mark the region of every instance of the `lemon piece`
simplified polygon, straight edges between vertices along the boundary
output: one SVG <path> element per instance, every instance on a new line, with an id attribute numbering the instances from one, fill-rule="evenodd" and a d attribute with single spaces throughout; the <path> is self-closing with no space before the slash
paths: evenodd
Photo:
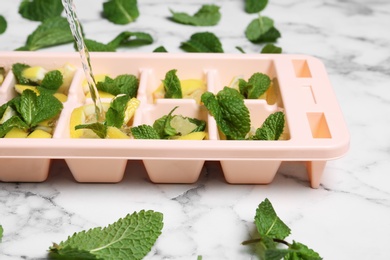
<path id="1" fill-rule="evenodd" d="M 117 139 L 129 139 L 131 138 L 119 129 L 118 128 L 109 126 L 107 129 L 107 134 L 106 138 Z"/>
<path id="2" fill-rule="evenodd" d="M 195 130 L 197 127 L 197 125 L 191 122 L 186 118 L 180 115 L 177 115 L 173 117 L 170 123 L 171 127 L 175 128 L 175 130 L 183 136 L 188 134 Z"/>
<path id="3" fill-rule="evenodd" d="M 47 72 L 47 70 L 40 66 L 34 66 L 27 68 L 22 71 L 22 76 L 34 82 L 41 82 L 45 76 Z"/>
<path id="4" fill-rule="evenodd" d="M 69 87 L 70 86 L 73 79 L 74 75 L 76 71 L 76 67 L 73 65 L 69 63 L 65 63 L 62 67 L 58 69 L 61 73 L 63 77 L 63 84 L 59 87 L 58 92 L 65 94 L 67 94 Z"/>
<path id="5" fill-rule="evenodd" d="M 4 112 L 2 118 L 0 120 L 0 124 L 3 124 L 4 123 L 9 119 L 16 114 L 15 110 L 12 107 L 8 106 Z"/>
<path id="6" fill-rule="evenodd" d="M 181 86 L 183 98 L 193 99 L 199 104 L 201 101 L 201 96 L 206 90 L 206 85 L 202 80 L 194 79 L 188 79 L 186 80 L 182 80 L 181 82 Z"/>
<path id="7" fill-rule="evenodd" d="M 205 133 L 207 132 L 192 132 L 194 133 L 189 133 L 189 134 L 178 137 L 176 140 L 201 140 L 205 139 L 207 134 Z"/>
<path id="8" fill-rule="evenodd" d="M 20 94 L 22 94 L 24 90 L 28 89 L 34 91 L 38 96 L 39 94 L 39 93 L 38 89 L 34 86 L 29 85 L 15 84 L 14 88 L 16 89 L 14 90 Z"/>
<path id="9" fill-rule="evenodd" d="M 12 128 L 4 137 L 5 138 L 26 138 L 28 134 L 26 131 L 16 127 Z"/>
<path id="10" fill-rule="evenodd" d="M 160 99 L 164 98 L 165 94 L 164 84 L 163 86 L 162 82 L 158 87 L 152 94 L 154 102 L 156 99 Z"/>
<path id="11" fill-rule="evenodd" d="M 96 119 L 95 108 L 94 104 L 88 104 L 74 109 L 71 114 L 69 125 L 70 129 L 70 137 L 73 138 L 97 138 L 97 136 L 92 130 L 88 129 L 81 129 L 75 130 L 75 126 L 82 124 L 87 124 L 96 122 Z M 104 112 L 108 110 L 110 104 L 108 103 L 102 103 L 103 108 Z"/>
<path id="12" fill-rule="evenodd" d="M 37 129 L 35 130 L 26 137 L 29 138 L 52 138 L 52 135 L 49 133 L 45 131 L 40 129 Z"/>
<path id="13" fill-rule="evenodd" d="M 275 104 L 277 100 L 277 96 L 276 89 L 272 81 L 270 85 L 270 86 L 266 92 L 266 99 L 268 104 Z"/>
<path id="14" fill-rule="evenodd" d="M 126 107 L 125 114 L 123 122 L 124 125 L 131 125 L 131 120 L 133 117 L 136 111 L 140 104 L 140 101 L 136 98 L 131 98 L 127 103 Z"/>
<path id="15" fill-rule="evenodd" d="M 3 83 L 4 79 L 4 75 L 0 74 L 0 85 Z"/>
<path id="16" fill-rule="evenodd" d="M 63 103 L 66 102 L 68 97 L 66 97 L 68 96 L 62 93 L 57 93 L 59 92 L 53 94 L 53 96 L 57 98 L 59 101 Z"/>
<path id="17" fill-rule="evenodd" d="M 235 76 L 231 81 L 228 86 L 229 87 L 237 90 L 238 92 L 239 90 L 239 80 L 244 78 L 241 76 Z"/>
<path id="18" fill-rule="evenodd" d="M 101 91 L 98 91 L 99 97 L 102 98 L 109 98 L 111 99 L 115 97 L 115 96 L 109 93 Z M 91 93 L 89 92 L 87 92 L 86 96 L 87 98 L 91 98 Z"/>

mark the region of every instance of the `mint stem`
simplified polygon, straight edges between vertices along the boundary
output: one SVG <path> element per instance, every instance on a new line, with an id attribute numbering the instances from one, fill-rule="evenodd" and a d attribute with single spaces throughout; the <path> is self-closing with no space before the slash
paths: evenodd
<path id="1" fill-rule="evenodd" d="M 256 243 L 261 242 L 262 239 L 260 238 L 256 238 L 258 239 L 253 239 L 244 241 L 243 240 L 242 245 L 246 245 Z M 283 244 L 289 247 L 292 246 L 286 241 L 281 239 L 273 238 L 273 241 L 279 243 Z"/>

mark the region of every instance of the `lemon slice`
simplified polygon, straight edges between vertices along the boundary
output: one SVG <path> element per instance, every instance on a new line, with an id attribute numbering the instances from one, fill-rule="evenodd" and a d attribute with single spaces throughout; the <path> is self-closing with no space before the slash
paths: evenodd
<path id="1" fill-rule="evenodd" d="M 127 103 L 125 112 L 125 116 L 123 122 L 124 125 L 126 125 L 130 126 L 132 123 L 132 119 L 136 111 L 140 104 L 140 101 L 136 98 L 131 98 Z"/>
<path id="2" fill-rule="evenodd" d="M 29 85 L 15 84 L 14 88 L 17 93 L 22 94 L 24 90 L 28 89 L 34 91 L 38 96 L 39 94 L 39 93 L 38 89 L 34 86 Z"/>
<path id="3" fill-rule="evenodd" d="M 66 102 L 68 97 L 66 97 L 68 96 L 62 93 L 54 93 L 53 96 L 57 98 L 59 101 L 63 103 Z"/>
<path id="4" fill-rule="evenodd" d="M 231 81 L 228 86 L 229 87 L 237 90 L 238 92 L 239 90 L 239 80 L 244 78 L 242 77 L 244 76 L 235 76 Z"/>
<path id="5" fill-rule="evenodd" d="M 57 92 L 65 94 L 67 94 L 69 88 L 73 79 L 74 75 L 76 71 L 76 67 L 73 65 L 69 63 L 65 63 L 62 67 L 58 69 L 61 73 L 63 77 L 63 83 L 59 88 L 57 91 Z"/>
<path id="6" fill-rule="evenodd" d="M 108 75 L 104 74 L 96 74 L 98 75 L 94 75 L 95 83 L 102 82 L 104 82 L 105 81 L 105 77 Z M 89 91 L 89 86 L 87 80 L 85 79 L 82 83 L 82 87 L 85 94 L 89 93 L 90 89 Z"/>
<path id="7" fill-rule="evenodd" d="M 131 138 L 119 129 L 115 127 L 108 127 L 107 130 L 107 134 L 106 138 L 117 139 L 129 139 Z"/>
<path id="8" fill-rule="evenodd" d="M 40 129 L 37 129 L 35 130 L 26 137 L 29 138 L 52 138 L 52 135 L 49 133 L 45 131 Z"/>
<path id="9" fill-rule="evenodd" d="M 115 97 L 115 96 L 109 93 L 101 91 L 98 91 L 99 97 L 102 98 L 109 98 L 111 99 Z M 87 92 L 86 96 L 87 98 L 91 98 L 91 93 L 89 92 Z"/>
<path id="10" fill-rule="evenodd" d="M 0 74 L 0 85 L 3 83 L 4 79 L 4 75 L 2 74 Z"/>
<path id="11" fill-rule="evenodd" d="M 194 99 L 199 104 L 201 99 L 201 95 L 206 91 L 206 85 L 202 80 L 194 79 L 189 79 L 185 80 L 181 80 L 181 85 L 183 98 Z"/>
<path id="12" fill-rule="evenodd" d="M 34 66 L 27 68 L 22 71 L 22 76 L 34 82 L 41 82 L 45 76 L 47 72 L 47 70 L 40 66 Z"/>
<path id="13" fill-rule="evenodd" d="M 74 109 L 71 114 L 69 126 L 70 128 L 70 137 L 73 138 L 98 138 L 98 137 L 92 130 L 88 129 L 80 129 L 76 130 L 75 127 L 78 125 L 83 124 L 87 124 L 96 122 L 95 105 L 93 104 L 88 104 Z M 102 103 L 103 108 L 104 112 L 108 110 L 110 104 L 108 103 Z"/>
<path id="14" fill-rule="evenodd" d="M 194 133 L 189 133 L 189 134 L 178 137 L 176 140 L 201 140 L 205 139 L 207 135 L 206 132 L 192 132 Z"/>
<path id="15" fill-rule="evenodd" d="M 188 119 L 183 117 L 179 115 L 175 115 L 170 122 L 171 127 L 175 128 L 175 130 L 183 136 L 188 134 L 195 130 L 197 127 L 197 125 L 189 121 Z"/>
<path id="16" fill-rule="evenodd" d="M 3 124 L 4 123 L 9 119 L 16 114 L 15 110 L 12 107 L 8 106 L 4 112 L 2 118 L 0 120 L 0 124 Z"/>
<path id="17" fill-rule="evenodd" d="M 26 131 L 16 127 L 12 128 L 4 137 L 5 138 L 26 138 L 28 134 Z"/>

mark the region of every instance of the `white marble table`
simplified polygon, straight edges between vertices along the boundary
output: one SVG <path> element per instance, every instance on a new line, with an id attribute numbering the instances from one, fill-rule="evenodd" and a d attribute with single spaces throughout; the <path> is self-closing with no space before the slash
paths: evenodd
<path id="1" fill-rule="evenodd" d="M 311 1 L 271 0 L 263 14 L 273 18 L 282 35 L 277 44 L 282 47 L 284 53 L 307 54 L 320 58 L 326 66 L 351 134 L 351 148 L 346 156 L 328 163 L 318 189 L 310 188 L 304 168 L 298 164 L 283 164 L 273 182 L 268 185 L 229 185 L 225 181 L 216 163 L 207 163 L 198 182 L 190 185 L 159 185 L 150 183 L 141 162 L 130 162 L 129 167 L 140 169 L 135 173 L 126 175 L 123 181 L 117 184 L 76 184 L 63 160 L 54 162 L 50 176 L 45 183 L 0 183 L 0 223 L 4 229 L 4 236 L 0 246 L 0 260 L 29 259 L 46 259 L 47 250 L 51 243 L 63 240 L 75 232 L 98 226 L 105 226 L 130 213 L 144 209 L 156 210 L 164 213 L 164 225 L 163 232 L 146 259 L 195 259 L 199 254 L 205 259 L 259 259 L 249 247 L 241 245 L 242 241 L 250 238 L 255 234 L 253 220 L 257 205 L 266 198 L 270 199 L 279 215 L 292 228 L 292 234 L 288 239 L 302 242 L 319 252 L 324 259 L 390 259 L 388 247 L 390 239 L 390 119 L 389 115 L 390 51 L 390 36 L 387 31 L 390 26 L 390 3 L 384 0 L 372 1 Z M 180 25 L 167 20 L 170 15 L 169 9 L 192 13 L 208 1 L 167 1 L 147 0 L 139 1 L 140 17 L 135 23 L 119 27 L 100 18 L 101 1 L 91 0 L 77 0 L 76 6 L 87 37 L 106 43 L 123 30 L 144 31 L 150 33 L 156 41 L 151 45 L 117 51 L 150 52 L 161 44 L 170 52 L 183 52 L 179 47 L 181 41 L 187 40 L 194 32 L 209 30 L 219 36 L 226 53 L 238 53 L 236 46 L 241 46 L 247 53 L 258 53 L 261 47 L 246 40 L 243 32 L 246 26 L 256 15 L 250 15 L 243 12 L 243 1 L 221 0 L 213 2 L 221 7 L 222 19 L 217 26 L 202 28 Z M 8 21 L 8 29 L 0 38 L 0 51 L 11 51 L 23 45 L 27 36 L 39 24 L 23 19 L 17 12 L 19 1 L 6 0 L 1 3 L 0 12 Z M 74 52 L 72 44 L 61 46 L 40 50 L 46 52 L 59 51 Z"/>

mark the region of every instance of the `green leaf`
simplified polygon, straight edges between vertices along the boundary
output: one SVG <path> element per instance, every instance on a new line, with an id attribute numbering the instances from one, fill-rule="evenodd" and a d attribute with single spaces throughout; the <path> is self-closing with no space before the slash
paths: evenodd
<path id="1" fill-rule="evenodd" d="M 125 111 L 127 106 L 127 102 L 130 100 L 130 96 L 126 95 L 121 95 L 123 96 L 118 96 L 112 100 L 109 108 L 106 113 L 106 122 L 107 126 L 113 126 L 119 128 L 123 127 L 123 123 L 125 115 Z"/>
<path id="2" fill-rule="evenodd" d="M 247 94 L 247 98 L 250 99 L 257 99 L 268 90 L 269 87 L 271 82 L 270 78 L 265 74 L 261 73 L 254 73 L 249 79 L 246 86 Z"/>
<path id="3" fill-rule="evenodd" d="M 107 135 L 107 126 L 99 122 L 95 122 L 97 123 L 85 124 L 76 125 L 75 130 L 82 129 L 89 129 L 93 131 L 98 137 L 104 139 Z"/>
<path id="4" fill-rule="evenodd" d="M 283 239 L 290 234 L 290 229 L 277 215 L 271 203 L 267 198 L 262 202 L 261 202 L 256 211 L 255 220 L 255 224 L 259 233 L 261 237 L 266 236 L 279 239 Z"/>
<path id="5" fill-rule="evenodd" d="M 133 32 L 125 31 L 116 36 L 110 43 L 109 41 L 108 45 L 114 48 L 123 47 L 134 47 L 151 44 L 154 42 L 153 38 L 150 34 L 142 32 Z"/>
<path id="6" fill-rule="evenodd" d="M 7 27 L 7 22 L 5 18 L 3 17 L 5 16 L 0 15 L 0 35 L 4 33 L 6 31 Z"/>
<path id="7" fill-rule="evenodd" d="M 210 32 L 199 32 L 201 33 L 196 33 L 192 35 L 191 34 L 190 40 L 186 41 L 187 42 L 182 42 L 181 47 L 184 50 L 188 52 L 212 53 L 222 53 L 224 52 L 220 41 L 217 36 Z"/>
<path id="8" fill-rule="evenodd" d="M 107 76 L 106 76 L 104 81 L 97 82 L 96 86 L 98 90 L 100 90 L 111 94 L 115 96 L 119 95 L 120 94 L 125 94 L 131 97 L 136 97 L 138 91 L 139 81 L 137 77 L 133 75 L 129 74 L 122 74 L 113 79 Z"/>
<path id="9" fill-rule="evenodd" d="M 245 11 L 248 13 L 257 13 L 263 10 L 264 10 L 268 3 L 268 0 L 245 0 Z"/>
<path id="10" fill-rule="evenodd" d="M 170 137 L 177 135 L 178 133 L 175 128 L 174 129 L 171 125 L 171 121 L 173 117 L 172 115 L 175 109 L 176 111 L 177 107 L 175 107 L 170 111 L 168 115 L 164 115 L 164 116 L 154 121 L 153 127 L 156 131 L 161 139 L 167 139 Z"/>
<path id="11" fill-rule="evenodd" d="M 270 44 L 267 44 L 262 48 L 261 53 L 276 54 L 278 54 L 282 53 L 282 48 L 279 47 L 274 45 L 275 44 L 268 43 Z"/>
<path id="12" fill-rule="evenodd" d="M 3 138 L 12 128 L 16 127 L 24 130 L 28 130 L 29 126 L 18 116 L 12 116 L 12 117 L 7 120 L 7 121 L 0 125 L 0 138 Z"/>
<path id="13" fill-rule="evenodd" d="M 162 82 L 164 86 L 165 93 L 164 98 L 175 98 L 179 99 L 182 98 L 182 94 L 181 85 L 180 81 L 176 74 L 177 70 L 176 69 L 172 69 L 165 74 L 165 78 L 162 81 Z"/>
<path id="14" fill-rule="evenodd" d="M 59 45 L 73 42 L 74 41 L 67 19 L 63 17 L 54 17 L 44 20 L 37 28 L 33 33 L 28 36 L 26 43 L 26 45 L 20 48 L 15 50 L 25 50 L 34 51 L 40 49 Z"/>
<path id="15" fill-rule="evenodd" d="M 285 123 L 285 117 L 283 112 L 279 111 L 268 116 L 261 127 L 256 130 L 255 139 L 258 140 L 278 140 L 283 132 Z"/>
<path id="16" fill-rule="evenodd" d="M 293 241 L 293 243 L 289 248 L 289 253 L 285 256 L 285 260 L 318 260 L 322 259 L 319 254 L 305 245 L 301 243 Z"/>
<path id="17" fill-rule="evenodd" d="M 246 135 L 249 131 L 251 126 L 249 110 L 245 105 L 242 95 L 236 90 L 228 87 L 225 87 L 224 89 L 218 92 L 216 96 L 210 92 L 206 92 L 202 95 L 201 99 L 204 104 L 209 111 L 212 116 L 214 117 L 219 128 L 225 135 L 227 139 L 232 140 L 240 140 L 244 139 Z"/>
<path id="18" fill-rule="evenodd" d="M 24 121 L 27 125 L 31 125 L 33 121 L 35 116 L 37 115 L 38 107 L 37 95 L 34 91 L 27 89 L 21 94 L 20 112 Z"/>
<path id="19" fill-rule="evenodd" d="M 46 19 L 60 16 L 64 9 L 61 0 L 23 0 L 20 4 L 19 9 L 19 13 L 23 17 L 30 20 L 35 21 L 43 21 Z"/>
<path id="20" fill-rule="evenodd" d="M 0 225 L 0 242 L 1 242 L 3 235 L 3 230 L 4 232 L 2 225 Z"/>
<path id="21" fill-rule="evenodd" d="M 244 54 L 246 53 L 242 47 L 238 46 L 234 47 L 239 51 Z"/>
<path id="22" fill-rule="evenodd" d="M 156 48 L 152 51 L 154 52 L 158 52 L 167 53 L 168 52 L 164 46 L 160 46 Z"/>
<path id="23" fill-rule="evenodd" d="M 130 23 L 135 21 L 139 16 L 139 12 L 137 2 L 137 0 L 108 0 L 107 2 L 103 3 L 103 13 L 104 17 L 108 19 L 110 21 L 115 24 L 122 24 L 122 25 Z"/>
<path id="24" fill-rule="evenodd" d="M 278 38 L 282 37 L 281 36 L 281 33 L 274 27 L 272 27 L 272 28 L 258 38 L 257 41 L 252 42 L 255 43 L 261 43 L 272 42 L 276 42 Z"/>
<path id="25" fill-rule="evenodd" d="M 87 47 L 88 51 L 93 52 L 115 52 L 116 50 L 117 49 L 108 44 L 105 44 L 94 40 L 88 39 L 84 39 L 85 46 Z M 74 47 L 76 51 L 77 50 L 77 46 L 75 45 Z"/>
<path id="26" fill-rule="evenodd" d="M 178 23 L 191 25 L 198 26 L 212 26 L 216 25 L 220 21 L 221 15 L 220 11 L 220 7 L 212 4 L 210 5 L 204 5 L 192 16 L 186 13 L 179 12 L 175 12 L 171 10 L 170 10 L 172 14 L 171 20 Z"/>
<path id="27" fill-rule="evenodd" d="M 246 26 L 245 34 L 247 39 L 252 42 L 259 42 L 259 39 L 265 34 L 272 28 L 274 24 L 273 20 L 265 16 L 259 16 L 259 17 L 251 21 L 247 27 Z"/>
<path id="28" fill-rule="evenodd" d="M 128 260 L 138 260 L 144 258 L 146 254 L 150 251 L 155 242 L 161 233 L 163 225 L 163 217 L 162 213 L 156 212 L 150 210 L 146 211 L 142 211 L 129 214 L 124 218 L 104 228 L 99 227 L 77 233 L 74 234 L 65 241 L 50 247 L 50 252 L 53 257 L 57 256 L 78 257 L 82 259 Z"/>
<path id="29" fill-rule="evenodd" d="M 62 73 L 58 70 L 54 70 L 46 73 L 44 78 L 43 79 L 41 84 L 38 88 L 39 92 L 42 93 L 43 91 L 47 91 L 49 93 L 55 93 L 63 83 L 63 77 Z"/>
<path id="30" fill-rule="evenodd" d="M 144 125 L 146 124 L 142 125 L 141 125 L 134 127 L 131 128 L 131 132 L 134 138 L 137 139 L 160 139 L 160 137 L 156 130 L 151 126 L 149 125 Z"/>
<path id="31" fill-rule="evenodd" d="M 24 85 L 31 85 L 35 86 L 38 84 L 35 82 L 31 81 L 23 76 L 22 72 L 27 68 L 31 67 L 30 66 L 22 63 L 14 63 L 12 66 L 12 71 L 18 83 Z"/>
<path id="32" fill-rule="evenodd" d="M 53 118 L 59 115 L 63 107 L 63 104 L 56 98 L 52 95 L 45 93 L 40 93 L 40 95 L 36 97 L 37 105 L 36 114 L 35 114 L 31 123 L 31 126 L 35 126 L 39 123 L 46 120 Z M 22 99 L 23 101 L 23 96 Z"/>
<path id="33" fill-rule="evenodd" d="M 264 252 L 264 256 L 261 258 L 264 260 L 279 260 L 284 259 L 284 257 L 291 251 L 287 249 L 283 249 L 273 248 L 271 249 L 265 249 Z"/>

